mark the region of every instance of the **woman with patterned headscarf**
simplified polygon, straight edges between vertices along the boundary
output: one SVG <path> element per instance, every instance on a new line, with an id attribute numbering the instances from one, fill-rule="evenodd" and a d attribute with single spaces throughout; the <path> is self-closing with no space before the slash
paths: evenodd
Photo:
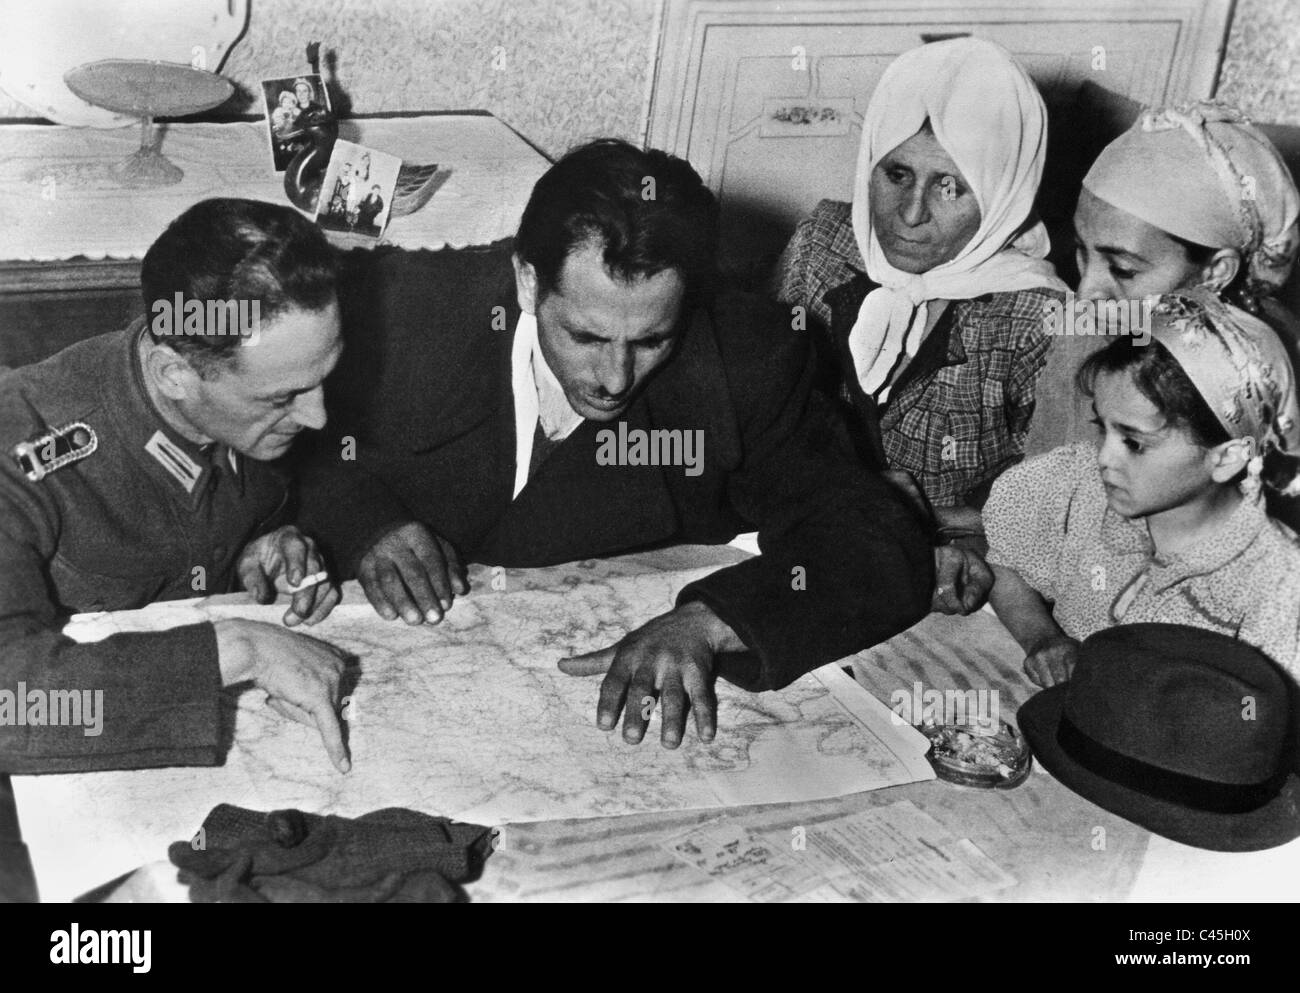
<path id="1" fill-rule="evenodd" d="M 1003 48 L 983 39 L 963 38 L 925 45 L 900 55 L 884 72 L 864 114 L 853 204 L 824 200 L 798 227 L 779 264 L 777 297 L 807 317 L 840 399 L 849 403 L 862 457 L 905 486 L 918 484 L 943 529 L 981 547 L 979 509 L 995 477 L 1020 458 L 1048 343 L 1044 328 L 1044 307 L 1066 290 L 1046 260 L 1047 232 L 1032 214 L 1046 150 L 1046 108 L 1031 79 Z M 953 612 L 972 608 L 972 602 L 943 604 L 950 585 L 941 571 L 935 606 Z"/>
<path id="2" fill-rule="evenodd" d="M 1286 321 L 1271 301 L 1289 276 L 1300 245 L 1300 195 L 1287 167 L 1270 141 L 1234 108 L 1204 101 L 1180 108 L 1163 108 L 1145 111 L 1135 125 L 1105 148 L 1085 177 L 1075 216 L 1081 299 L 1135 299 L 1200 285 L 1276 326 Z"/>
<path id="3" fill-rule="evenodd" d="M 1208 102 L 1146 110 L 1131 128 L 1104 149 L 1085 177 L 1074 217 L 1080 300 L 1142 300 L 1164 293 L 1200 286 L 1267 322 L 1280 336 L 1294 364 L 1300 339 L 1300 324 L 1273 298 L 1291 273 L 1300 243 L 1300 195 L 1285 163 L 1269 140 L 1234 108 Z M 1080 362 L 1104 343 L 1096 337 L 1055 337 L 1042 382 L 1044 389 L 1025 450 L 1032 456 L 1088 436 L 1087 416 L 1069 385 Z M 1300 524 L 1300 503 L 1270 496 L 1271 510 L 1294 527 Z"/>

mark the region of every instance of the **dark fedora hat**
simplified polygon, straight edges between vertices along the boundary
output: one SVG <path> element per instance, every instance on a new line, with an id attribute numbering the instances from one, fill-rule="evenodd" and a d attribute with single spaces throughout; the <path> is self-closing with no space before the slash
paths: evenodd
<path id="1" fill-rule="evenodd" d="M 1036 694 L 1019 710 L 1018 723 L 1040 763 L 1067 787 L 1104 808 L 1174 841 L 1216 851 L 1253 851 L 1274 847 L 1300 836 L 1300 778 L 1298 774 L 1296 690 L 1288 676 L 1261 651 L 1225 635 L 1179 624 L 1126 624 L 1101 631 L 1084 640 L 1071 680 Z"/>

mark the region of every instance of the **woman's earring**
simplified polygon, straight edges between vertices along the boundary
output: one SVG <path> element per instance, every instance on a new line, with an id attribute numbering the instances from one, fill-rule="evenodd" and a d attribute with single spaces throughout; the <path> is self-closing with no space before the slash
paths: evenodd
<path id="1" fill-rule="evenodd" d="M 1241 492 L 1249 499 L 1257 499 L 1261 488 L 1261 480 L 1263 465 L 1263 456 L 1256 455 L 1247 461 L 1246 473 L 1240 485 Z"/>

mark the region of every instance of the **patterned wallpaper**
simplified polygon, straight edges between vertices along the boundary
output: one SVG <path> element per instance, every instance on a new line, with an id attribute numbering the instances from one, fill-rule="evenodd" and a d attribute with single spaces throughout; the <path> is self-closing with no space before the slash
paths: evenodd
<path id="1" fill-rule="evenodd" d="M 250 87 L 263 78 L 301 70 L 305 41 L 316 39 L 337 53 L 337 74 L 356 112 L 487 108 L 551 156 L 587 137 L 605 134 L 637 139 L 642 133 L 660 0 L 335 0 L 327 6 L 308 0 L 253 0 L 249 28 L 232 52 L 223 72 L 242 86 Z M 1300 3 L 1295 0 L 1237 0 L 1219 87 L 1220 97 L 1237 103 L 1262 122 L 1300 124 Z M 29 116 L 25 108 L 0 95 L 0 117 Z"/>
<path id="2" fill-rule="evenodd" d="M 652 62 L 653 30 L 657 0 L 337 0 L 327 6 L 312 0 L 252 0 L 249 29 L 228 58 L 224 73 L 242 85 L 301 69 L 305 41 L 316 40 L 337 52 L 336 74 L 357 113 L 406 110 L 485 109 L 494 113 L 545 152 L 556 155 L 583 138 L 604 135 L 638 138 Z"/>
<path id="3" fill-rule="evenodd" d="M 606 135 L 640 139 L 653 58 L 659 0 L 331 0 L 252 0 L 248 27 L 221 72 L 252 94 L 259 80 L 305 70 L 305 43 L 315 39 L 337 54 L 335 72 L 354 113 L 401 111 L 485 109 L 494 113 L 544 152 L 554 156 L 587 137 Z M 30 111 L 0 95 L 0 116 L 30 116 Z"/>
<path id="4" fill-rule="evenodd" d="M 1237 0 L 1217 92 L 1218 98 L 1237 104 L 1259 122 L 1300 125 L 1300 4 L 1293 0 Z"/>

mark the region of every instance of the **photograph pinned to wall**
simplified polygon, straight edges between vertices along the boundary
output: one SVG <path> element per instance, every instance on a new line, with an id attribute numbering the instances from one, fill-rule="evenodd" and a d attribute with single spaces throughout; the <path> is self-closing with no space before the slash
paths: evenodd
<path id="1" fill-rule="evenodd" d="M 261 84 L 270 143 L 275 171 L 283 172 L 296 153 L 312 142 L 310 129 L 333 121 L 333 115 L 328 92 L 319 74 L 307 73 L 274 79 L 262 80 Z"/>
<path id="2" fill-rule="evenodd" d="M 316 222 L 328 232 L 378 240 L 388 220 L 402 162 L 399 157 L 344 140 L 335 143 L 322 185 L 316 213 Z"/>

